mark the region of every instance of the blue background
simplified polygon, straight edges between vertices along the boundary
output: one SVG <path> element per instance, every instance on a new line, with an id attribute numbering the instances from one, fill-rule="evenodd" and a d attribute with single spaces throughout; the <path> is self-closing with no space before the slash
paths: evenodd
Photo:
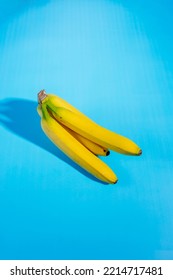
<path id="1" fill-rule="evenodd" d="M 0 164 L 0 259 L 173 259 L 173 183 L 172 179 L 173 173 L 173 54 L 173 34 L 172 1 L 155 1 L 67 0 L 19 1 L 0 1 L 0 145 L 1 149 Z M 113 153 L 103 160 L 115 171 L 119 179 L 116 185 L 103 185 L 74 164 L 47 139 L 40 127 L 40 119 L 36 112 L 37 92 L 44 88 L 49 93 L 55 93 L 68 101 L 100 124 L 132 139 L 142 147 L 144 154 L 140 157 L 130 157 Z"/>

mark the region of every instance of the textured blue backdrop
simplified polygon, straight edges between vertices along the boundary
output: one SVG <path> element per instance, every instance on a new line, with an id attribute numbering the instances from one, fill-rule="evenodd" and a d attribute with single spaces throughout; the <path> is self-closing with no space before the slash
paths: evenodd
<path id="1" fill-rule="evenodd" d="M 0 258 L 5 259 L 173 259 L 173 205 L 172 201 L 173 191 L 172 175 L 173 171 L 173 127 L 172 123 L 173 115 L 173 36 L 172 1 L 146 1 L 76 0 L 4 1 L 0 1 L 0 136 Z M 113 152 L 105 160 L 117 174 L 119 181 L 115 186 L 105 185 L 95 180 L 75 165 L 52 144 L 41 131 L 39 118 L 36 112 L 37 92 L 43 88 L 61 96 L 102 125 L 134 140 L 143 148 L 142 157 L 127 157 Z"/>

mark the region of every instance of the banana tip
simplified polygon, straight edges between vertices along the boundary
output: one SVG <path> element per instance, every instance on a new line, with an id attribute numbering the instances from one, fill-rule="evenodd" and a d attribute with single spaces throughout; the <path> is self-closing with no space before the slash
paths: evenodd
<path id="1" fill-rule="evenodd" d="M 106 154 L 107 157 L 110 153 L 110 151 L 107 151 Z"/>
<path id="2" fill-rule="evenodd" d="M 116 184 L 118 181 L 118 179 L 116 179 L 116 181 L 112 184 Z"/>
<path id="3" fill-rule="evenodd" d="M 141 148 L 138 154 L 139 156 L 142 155 L 142 150 Z"/>

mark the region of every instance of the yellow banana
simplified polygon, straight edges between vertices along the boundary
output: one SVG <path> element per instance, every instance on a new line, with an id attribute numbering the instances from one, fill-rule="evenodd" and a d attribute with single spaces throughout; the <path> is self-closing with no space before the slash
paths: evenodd
<path id="1" fill-rule="evenodd" d="M 71 111 L 63 107 L 56 107 L 51 104 L 50 106 L 48 100 L 47 105 L 48 107 L 51 111 L 53 115 L 59 122 L 68 127 L 72 130 L 86 138 L 92 141 L 109 149 L 119 152 L 123 151 L 125 153 L 129 155 L 140 155 L 142 152 L 138 145 L 137 145 L 131 140 L 127 138 L 102 127 L 87 117 L 83 116 L 80 116 L 74 112 Z"/>
<path id="2" fill-rule="evenodd" d="M 41 90 L 38 95 L 46 97 L 47 95 L 47 100 L 49 107 L 49 108 L 52 112 L 53 115 L 59 122 L 58 117 L 56 112 L 58 107 L 61 107 L 69 110 L 77 114 L 78 118 L 78 120 L 76 124 L 77 126 L 76 128 L 72 126 L 72 124 L 66 122 L 65 126 L 66 126 L 80 135 L 93 142 L 105 148 L 114 150 L 115 151 L 122 154 L 127 155 L 139 155 L 143 152 L 142 151 L 134 142 L 127 138 L 104 128 L 98 125 L 89 118 L 84 114 L 77 109 L 66 101 L 61 98 L 60 97 L 53 94 L 46 94 L 44 90 Z M 82 125 L 83 127 L 83 122 L 85 122 L 85 128 L 88 129 L 84 132 L 83 133 L 80 129 Z M 94 131 L 95 131 L 96 137 L 94 137 L 94 135 L 91 129 L 90 125 L 92 126 Z M 108 141 L 107 146 L 105 146 L 105 143 L 107 139 Z M 63 123 L 64 120 L 60 122 Z"/>
<path id="3" fill-rule="evenodd" d="M 92 153 L 77 140 L 59 123 L 53 118 L 52 118 L 47 109 L 47 103 L 48 97 L 40 97 L 40 101 L 42 109 L 41 126 L 43 130 L 52 142 L 70 158 L 87 171 L 100 180 L 107 183 L 113 184 L 117 182 L 117 178 L 114 172 L 102 161 Z"/>
<path id="4" fill-rule="evenodd" d="M 77 133 L 67 127 L 66 128 L 63 124 L 62 126 L 71 134 L 81 143 L 89 150 L 96 155 L 103 156 L 107 156 L 111 153 L 110 152 L 108 149 L 101 146 L 93 142 Z M 37 111 L 40 117 L 42 117 L 42 111 L 41 106 L 42 105 L 38 104 L 37 109 Z"/>

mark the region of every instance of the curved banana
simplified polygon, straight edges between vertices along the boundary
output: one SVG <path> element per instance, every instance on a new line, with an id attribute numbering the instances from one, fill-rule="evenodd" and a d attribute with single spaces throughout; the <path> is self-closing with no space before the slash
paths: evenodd
<path id="1" fill-rule="evenodd" d="M 66 127 L 63 125 L 62 125 L 65 129 L 81 143 L 89 150 L 96 155 L 101 156 L 107 156 L 111 153 L 110 152 L 108 149 L 101 146 L 93 142 L 77 133 L 67 127 Z M 42 105 L 38 104 L 37 109 L 37 111 L 40 117 L 42 117 L 42 111 L 41 106 Z"/>
<path id="2" fill-rule="evenodd" d="M 47 101 L 50 109 L 55 118 L 59 121 L 58 116 L 56 112 L 58 107 L 61 107 L 69 110 L 77 114 L 78 118 L 77 124 L 76 122 L 77 127 L 75 129 L 70 123 L 65 125 L 66 126 L 80 135 L 93 142 L 105 148 L 114 150 L 115 151 L 121 154 L 128 155 L 141 155 L 142 151 L 134 142 L 129 139 L 125 137 L 110 131 L 98 125 L 89 118 L 84 114 L 77 109 L 66 101 L 59 97 L 53 94 L 46 94 L 44 90 L 41 90 L 38 95 L 39 96 L 47 97 Z M 84 132 L 81 132 L 80 128 L 83 128 L 80 126 L 83 126 L 83 122 L 85 122 L 85 128 L 88 130 Z M 95 133 L 97 134 L 95 138 L 91 129 L 90 125 L 94 126 Z M 107 140 L 107 147 L 105 144 Z M 62 120 L 61 123 L 63 123 Z"/>
<path id="3" fill-rule="evenodd" d="M 119 152 L 123 151 L 125 154 L 132 155 L 139 155 L 143 152 L 142 151 L 138 145 L 136 144 L 131 140 L 127 138 L 102 127 L 87 117 L 83 116 L 80 116 L 74 112 L 71 111 L 63 107 L 56 107 L 52 105 L 50 108 L 49 101 L 48 99 L 47 105 L 50 109 L 53 115 L 59 122 L 68 127 L 72 130 L 86 138 L 100 145 L 112 150 Z"/>
<path id="4" fill-rule="evenodd" d="M 117 182 L 117 178 L 114 172 L 102 161 L 92 153 L 86 148 L 77 140 L 53 118 L 50 115 L 47 109 L 46 97 L 45 99 L 41 101 L 42 105 L 41 104 L 42 109 L 41 126 L 43 130 L 52 142 L 70 158 L 87 171 L 100 180 L 107 183 L 114 184 Z"/>

